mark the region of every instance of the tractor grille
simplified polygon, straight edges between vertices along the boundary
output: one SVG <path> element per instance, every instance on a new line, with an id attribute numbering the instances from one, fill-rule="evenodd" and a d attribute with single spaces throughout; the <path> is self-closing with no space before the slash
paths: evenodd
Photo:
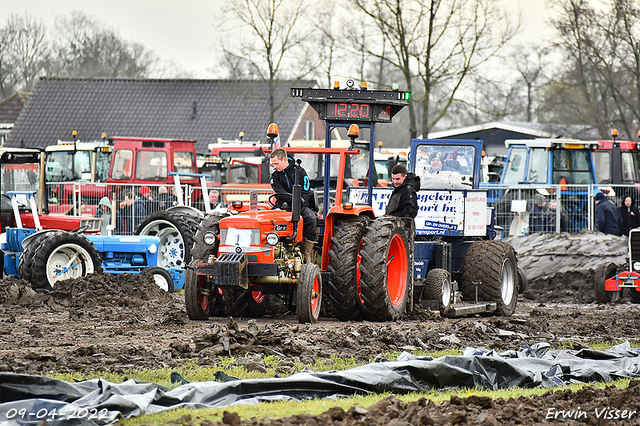
<path id="1" fill-rule="evenodd" d="M 634 229 L 630 231 L 629 237 L 630 257 L 631 264 L 640 261 L 640 229 Z"/>

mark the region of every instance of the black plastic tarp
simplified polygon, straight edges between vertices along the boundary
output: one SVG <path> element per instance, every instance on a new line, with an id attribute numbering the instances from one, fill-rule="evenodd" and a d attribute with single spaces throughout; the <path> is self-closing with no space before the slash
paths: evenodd
<path id="1" fill-rule="evenodd" d="M 50 424 L 109 424 L 125 418 L 183 407 L 194 408 L 213 408 L 239 404 L 251 404 L 267 401 L 291 399 L 296 400 L 388 392 L 399 394 L 437 389 L 464 387 L 475 387 L 494 390 L 515 387 L 555 387 L 573 383 L 583 383 L 640 377 L 640 349 L 633 348 L 626 342 L 607 350 L 602 351 L 590 349 L 549 351 L 549 344 L 541 343 L 515 351 L 500 353 L 479 348 L 467 348 L 462 356 L 445 356 L 434 359 L 402 353 L 398 361 L 374 363 L 343 371 L 296 374 L 286 378 L 236 380 L 222 383 L 214 381 L 186 383 L 172 390 L 150 383 L 139 383 L 132 380 L 117 384 L 100 379 L 72 383 L 40 376 L 0 373 L 0 424 L 40 424 L 44 419 Z M 76 419 L 69 418 L 75 413 Z"/>

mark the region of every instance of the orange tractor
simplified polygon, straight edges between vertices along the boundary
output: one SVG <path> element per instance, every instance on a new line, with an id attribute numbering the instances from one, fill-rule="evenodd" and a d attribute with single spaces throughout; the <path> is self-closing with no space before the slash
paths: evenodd
<path id="1" fill-rule="evenodd" d="M 318 217 L 318 227 L 325 230 L 320 240 L 316 243 L 312 263 L 306 263 L 302 251 L 301 190 L 296 171 L 296 181 L 292 194 L 273 194 L 270 198 L 271 210 L 260 209 L 256 199 L 248 210 L 220 219 L 215 230 L 209 227 L 202 239 L 212 247 L 205 258 L 195 259 L 187 269 L 185 285 L 185 297 L 187 312 L 191 319 L 205 319 L 212 315 L 224 314 L 234 316 L 261 316 L 267 307 L 267 294 L 282 294 L 290 306 L 295 308 L 299 322 L 315 323 L 319 318 L 325 289 L 331 312 L 343 318 L 345 312 L 359 312 L 364 305 L 369 318 L 376 320 L 388 320 L 398 318 L 404 311 L 411 293 L 410 266 L 410 248 L 400 219 L 387 217 L 375 220 L 371 206 L 343 202 L 343 176 L 338 177 L 334 203 L 324 218 Z M 339 155 L 340 173 L 344 173 L 347 155 L 358 155 L 360 150 L 348 148 L 287 148 L 287 154 Z M 361 250 L 361 240 L 366 228 L 372 244 L 369 249 Z M 348 135 L 353 141 L 358 135 L 358 126 L 352 125 Z M 275 139 L 277 132 L 269 131 L 268 136 Z M 236 204 L 232 209 L 247 208 Z"/>

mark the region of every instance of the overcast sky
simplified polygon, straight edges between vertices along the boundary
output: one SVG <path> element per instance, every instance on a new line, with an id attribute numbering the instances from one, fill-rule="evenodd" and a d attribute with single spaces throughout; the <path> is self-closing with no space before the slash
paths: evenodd
<path id="1" fill-rule="evenodd" d="M 216 77 L 208 70 L 215 67 L 214 61 L 213 46 L 215 42 L 215 15 L 225 0 L 188 0 L 180 2 L 173 0 L 110 0 L 106 1 L 86 0 L 0 0 L 0 25 L 4 25 L 8 16 L 13 13 L 21 14 L 27 12 L 31 15 L 43 20 L 49 29 L 53 29 L 54 17 L 69 14 L 74 11 L 79 11 L 90 17 L 119 32 L 122 38 L 130 42 L 136 42 L 153 51 L 163 60 L 176 62 L 178 69 L 190 72 L 195 78 L 209 78 Z M 544 34 L 544 23 L 548 16 L 544 9 L 545 0 L 501 0 L 511 11 L 516 12 L 519 6 L 522 12 L 524 36 L 530 39 L 537 39 Z"/>

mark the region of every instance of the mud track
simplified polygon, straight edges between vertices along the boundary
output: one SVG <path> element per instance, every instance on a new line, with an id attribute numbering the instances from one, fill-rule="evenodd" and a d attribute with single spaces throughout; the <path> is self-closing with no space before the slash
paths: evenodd
<path id="1" fill-rule="evenodd" d="M 520 298 L 515 315 L 511 317 L 474 316 L 456 319 L 443 319 L 436 313 L 418 307 L 401 321 L 383 323 L 361 322 L 341 322 L 325 317 L 316 325 L 298 325 L 295 315 L 283 311 L 283 306 L 261 319 L 214 318 L 199 323 L 187 319 L 182 295 L 166 293 L 157 288 L 150 277 L 105 275 L 61 282 L 53 292 L 36 292 L 24 281 L 10 278 L 3 280 L 0 293 L 0 370 L 37 375 L 51 371 L 64 372 L 124 372 L 135 369 L 176 368 L 190 361 L 213 367 L 219 366 L 218 357 L 232 355 L 249 370 L 265 370 L 264 355 L 275 355 L 279 360 L 277 371 L 284 374 L 295 373 L 304 365 L 310 365 L 319 357 L 354 357 L 357 362 L 384 361 L 386 352 L 419 349 L 433 351 L 470 346 L 491 348 L 500 351 L 540 342 L 579 348 L 603 341 L 622 340 L 637 341 L 640 321 L 640 306 L 625 302 L 608 305 L 589 303 L 575 304 L 573 296 L 565 297 L 566 289 L 533 288 Z M 408 404 L 389 398 L 368 409 L 358 408 L 345 412 L 335 409 L 318 417 L 318 424 L 361 424 L 367 418 L 366 424 L 472 424 L 482 418 L 484 424 L 507 424 L 544 422 L 545 406 L 561 409 L 560 401 L 569 407 L 590 400 L 598 410 L 608 406 L 632 410 L 640 401 L 636 396 L 640 388 L 634 385 L 617 402 L 610 400 L 623 391 L 586 389 L 581 395 L 563 393 L 531 399 L 492 402 L 476 397 L 436 404 L 424 401 Z M 307 417 L 297 416 L 275 424 L 309 424 Z M 575 284 L 572 293 L 591 292 L 591 284 Z M 229 422 L 236 423 L 230 413 Z"/>

